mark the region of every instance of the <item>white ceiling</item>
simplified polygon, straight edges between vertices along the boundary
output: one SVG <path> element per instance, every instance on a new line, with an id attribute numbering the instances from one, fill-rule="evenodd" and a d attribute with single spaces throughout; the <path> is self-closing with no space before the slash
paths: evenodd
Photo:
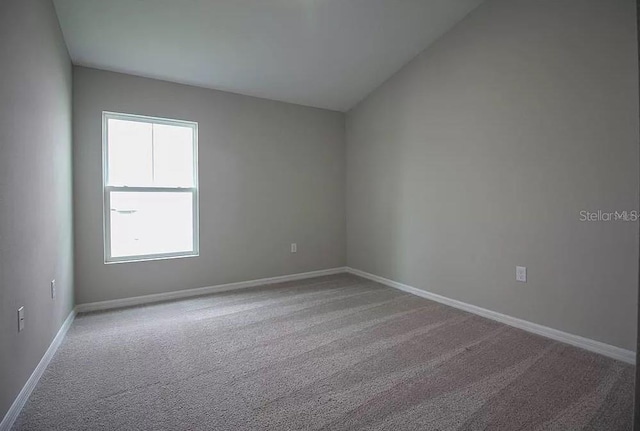
<path id="1" fill-rule="evenodd" d="M 348 110 L 478 5 L 483 0 L 54 0 L 64 35 L 74 64 L 82 65 L 312 106 L 342 111 Z"/>

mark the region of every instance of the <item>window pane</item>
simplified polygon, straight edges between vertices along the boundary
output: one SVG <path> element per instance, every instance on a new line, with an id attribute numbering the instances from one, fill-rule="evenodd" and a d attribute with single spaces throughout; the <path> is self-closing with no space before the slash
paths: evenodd
<path id="1" fill-rule="evenodd" d="M 153 124 L 153 131 L 154 155 L 154 185 L 159 186 L 173 186 L 190 187 L 194 185 L 193 179 L 194 175 L 193 165 L 194 161 L 193 146 L 193 129 L 189 127 L 184 127 L 171 125 Z"/>
<path id="2" fill-rule="evenodd" d="M 193 251 L 193 194 L 189 192 L 110 192 L 111 236 L 111 257 L 137 256 L 184 252 Z"/>
<path id="3" fill-rule="evenodd" d="M 152 123 L 137 122 L 115 119 L 108 119 L 108 174 L 108 185 L 148 186 L 152 184 Z"/>

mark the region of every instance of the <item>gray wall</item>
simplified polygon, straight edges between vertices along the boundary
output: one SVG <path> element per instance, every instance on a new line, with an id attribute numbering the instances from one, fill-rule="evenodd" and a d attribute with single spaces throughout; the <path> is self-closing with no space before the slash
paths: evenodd
<path id="1" fill-rule="evenodd" d="M 76 66 L 74 70 L 74 195 L 76 246 L 76 301 L 82 303 L 122 298 L 337 267 L 345 265 L 345 173 L 344 114 L 255 98 Z M 104 265 L 103 256 L 101 170 L 101 114 L 103 110 L 198 121 L 199 125 L 200 257 L 146 262 Z M 298 253 L 290 254 L 291 242 L 298 243 Z"/>
<path id="2" fill-rule="evenodd" d="M 635 350 L 638 261 L 638 222 L 580 222 L 580 210 L 638 210 L 638 76 L 635 2 L 631 0 L 489 0 L 352 110 L 347 117 L 347 261 L 350 266 L 458 300 L 624 348 Z M 515 283 L 515 265 L 528 266 L 528 283 Z"/>
<path id="3" fill-rule="evenodd" d="M 71 169 L 71 127 L 72 69 L 53 6 L 49 0 L 2 0 L 0 6 L 0 171 L 0 421 L 44 354 L 61 325 L 73 307 L 73 287 Z M 17 308 L 25 305 L 26 325 L 24 332 L 17 332 Z M 55 278 L 57 282 L 57 299 L 50 298 L 50 281 Z"/>

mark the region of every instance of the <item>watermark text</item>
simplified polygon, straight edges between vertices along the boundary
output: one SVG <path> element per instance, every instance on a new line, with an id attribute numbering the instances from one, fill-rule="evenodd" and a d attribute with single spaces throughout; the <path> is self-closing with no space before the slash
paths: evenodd
<path id="1" fill-rule="evenodd" d="M 580 221 L 585 222 L 610 222 L 614 221 L 631 222 L 637 222 L 640 217 L 640 212 L 636 210 L 610 211 L 597 210 L 593 211 L 582 210 L 580 213 Z"/>

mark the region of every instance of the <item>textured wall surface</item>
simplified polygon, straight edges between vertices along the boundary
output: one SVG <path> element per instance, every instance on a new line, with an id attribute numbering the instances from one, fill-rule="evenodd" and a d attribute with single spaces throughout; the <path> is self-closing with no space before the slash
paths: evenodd
<path id="1" fill-rule="evenodd" d="M 343 266 L 345 262 L 345 148 L 344 113 L 306 107 L 86 68 L 76 67 L 74 71 L 74 196 L 76 247 L 76 300 L 83 303 L 179 290 Z M 199 128 L 200 257 L 105 265 L 103 260 L 101 116 L 103 110 L 196 121 Z M 298 253 L 291 254 L 289 245 L 294 242 L 298 244 Z"/>
<path id="2" fill-rule="evenodd" d="M 71 144 L 72 90 L 72 67 L 53 6 L 49 0 L 3 0 L 0 4 L 0 191 L 0 418 L 3 417 L 42 357 L 73 306 L 73 268 Z M 25 330 L 18 333 L 17 308 L 25 306 Z M 56 279 L 57 296 L 54 301 L 50 295 L 50 281 Z"/>
<path id="3" fill-rule="evenodd" d="M 638 210 L 638 73 L 635 2 L 631 0 L 540 0 L 489 0 L 359 104 L 347 117 L 347 265 L 468 303 L 631 350 L 635 349 L 638 278 L 638 222 L 580 222 L 580 210 Z M 515 265 L 528 266 L 528 283 L 515 282 Z"/>

